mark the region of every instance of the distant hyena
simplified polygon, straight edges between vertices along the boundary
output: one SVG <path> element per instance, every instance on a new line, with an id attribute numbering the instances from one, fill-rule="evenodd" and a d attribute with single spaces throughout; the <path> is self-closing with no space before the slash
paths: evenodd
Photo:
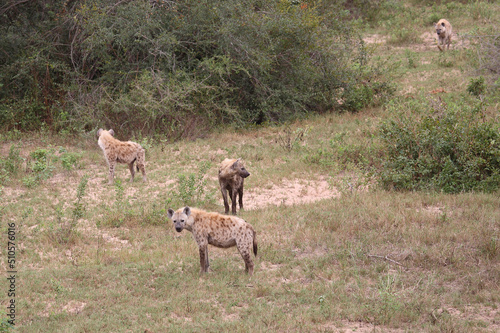
<path id="1" fill-rule="evenodd" d="M 227 195 L 228 190 L 232 203 L 232 214 L 236 216 L 236 199 L 238 194 L 240 210 L 243 209 L 243 196 L 244 178 L 248 177 L 250 174 L 245 168 L 241 159 L 225 159 L 220 165 L 218 177 L 224 202 L 225 211 L 226 215 L 229 211 L 229 207 Z"/>
<path id="2" fill-rule="evenodd" d="M 130 181 L 133 182 L 135 172 L 133 166 L 136 161 L 137 171 L 141 170 L 144 182 L 146 182 L 145 161 L 145 151 L 140 144 L 131 141 L 123 142 L 114 138 L 114 132 L 111 128 L 109 131 L 99 129 L 97 133 L 99 138 L 98 143 L 102 150 L 109 166 L 109 184 L 113 183 L 114 173 L 116 163 L 124 163 L 128 164 L 131 173 L 131 177 Z"/>
<path id="3" fill-rule="evenodd" d="M 257 256 L 257 246 L 256 233 L 252 226 L 239 217 L 225 215 L 213 212 L 208 212 L 193 208 L 187 207 L 176 210 L 168 209 L 168 217 L 173 220 L 176 231 L 180 232 L 184 229 L 192 232 L 193 236 L 199 247 L 201 269 L 201 273 L 208 272 L 209 263 L 208 252 L 208 244 L 222 248 L 237 247 L 245 263 L 246 272 L 252 276 L 254 265 L 251 255 L 252 249 L 255 256 Z"/>
<path id="4" fill-rule="evenodd" d="M 438 36 L 438 47 L 440 51 L 444 51 L 444 47 L 446 43 L 447 47 L 448 51 L 451 43 L 452 27 L 450 23 L 445 19 L 440 19 L 436 25 L 436 23 L 434 24 L 437 36 Z"/>

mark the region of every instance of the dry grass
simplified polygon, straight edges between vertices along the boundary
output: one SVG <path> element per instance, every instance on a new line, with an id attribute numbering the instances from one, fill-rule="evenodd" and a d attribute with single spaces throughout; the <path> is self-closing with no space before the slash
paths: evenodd
<path id="1" fill-rule="evenodd" d="M 16 330 L 20 332 L 194 332 L 205 331 L 262 332 L 496 332 L 500 330 L 498 305 L 500 301 L 500 198 L 498 193 L 447 195 L 436 193 L 401 193 L 380 191 L 360 160 L 379 149 L 377 134 L 379 123 L 388 116 L 383 109 L 370 109 L 354 114 L 327 114 L 283 126 L 236 131 L 224 130 L 202 140 L 152 144 L 146 154 L 148 183 L 128 183 L 129 173 L 127 166 L 118 165 L 115 176 L 119 183 L 107 186 L 107 166 L 93 134 L 81 137 L 59 137 L 46 133 L 12 137 L 1 144 L 0 152 L 5 159 L 12 144 L 17 144 L 24 159 L 37 148 L 52 148 L 82 154 L 77 167 L 65 171 L 56 158 L 49 177 L 29 187 L 23 184 L 24 167 L 4 180 L 0 193 L 1 222 L 15 222 L 18 228 L 17 263 L 19 274 L 16 298 L 18 310 Z M 190 234 L 176 232 L 166 219 L 166 208 L 179 208 L 184 201 L 177 191 L 179 175 L 203 176 L 204 185 L 192 185 L 199 208 L 223 212 L 217 179 L 217 164 L 225 158 L 244 158 L 251 175 L 245 182 L 245 210 L 239 214 L 256 228 L 260 251 L 253 278 L 245 275 L 243 261 L 235 248 L 225 250 L 210 248 L 211 270 L 206 276 L 199 276 L 198 250 Z M 409 97 L 418 92 L 457 95 L 465 91 L 466 73 L 459 70 L 467 61 L 466 49 L 446 53 L 446 60 L 432 47 L 387 46 L 383 35 L 373 37 L 376 55 L 384 55 L 388 47 L 394 50 L 393 60 L 401 62 L 390 72 L 398 86 L 398 94 Z M 77 188 L 84 174 L 90 176 L 83 198 L 85 213 L 72 230 L 70 224 L 77 197 Z M 285 149 L 279 140 L 304 130 L 301 138 Z M 61 227 L 70 228 L 71 241 L 61 242 L 54 235 Z M 412 53 L 404 53 L 407 48 L 413 51 L 417 67 L 403 65 Z M 206 175 L 199 174 L 201 163 L 210 163 Z M 2 258 L 0 266 L 6 271 L 6 260 Z M 452 67 L 442 66 L 445 61 L 452 62 Z"/>

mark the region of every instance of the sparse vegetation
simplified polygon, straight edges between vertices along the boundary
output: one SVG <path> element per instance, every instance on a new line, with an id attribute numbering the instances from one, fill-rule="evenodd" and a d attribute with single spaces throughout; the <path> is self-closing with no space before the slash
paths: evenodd
<path id="1" fill-rule="evenodd" d="M 289 332 L 361 331 L 402 332 L 498 332 L 500 319 L 500 209 L 500 140 L 496 46 L 498 33 L 500 4 L 490 1 L 270 1 L 157 1 L 153 8 L 150 2 L 59 2 L 40 0 L 0 4 L 0 85 L 0 210 L 3 232 L 7 222 L 16 222 L 18 278 L 16 288 L 17 315 L 15 328 L 2 319 L 1 332 L 111 332 L 132 331 Z M 190 235 L 176 232 L 167 218 L 167 209 L 188 204 L 205 210 L 223 212 L 216 167 L 224 158 L 242 158 L 253 175 L 245 180 L 245 210 L 237 214 L 256 228 L 259 250 L 253 277 L 247 277 L 238 250 L 210 248 L 210 272 L 200 278 L 197 246 Z M 108 169 L 95 137 L 96 122 L 120 126 L 123 139 L 139 142 L 147 149 L 148 182 L 128 183 L 129 171 L 124 164 L 116 169 L 115 183 L 106 185 Z M 449 52 L 439 52 L 433 39 L 432 23 L 444 17 L 450 20 L 456 33 Z M 300 116 L 283 123 L 273 121 L 288 119 L 297 109 Z M 330 72 L 331 66 L 346 71 Z"/>

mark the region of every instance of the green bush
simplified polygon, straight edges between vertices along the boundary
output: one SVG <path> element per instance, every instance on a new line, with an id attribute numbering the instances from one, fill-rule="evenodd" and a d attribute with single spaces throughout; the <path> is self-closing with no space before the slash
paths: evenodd
<path id="1" fill-rule="evenodd" d="M 467 88 L 467 92 L 477 97 L 483 94 L 485 90 L 485 84 L 484 77 L 480 76 L 480 77 L 476 79 L 472 78 L 471 77 L 470 82 Z"/>
<path id="2" fill-rule="evenodd" d="M 458 102 L 448 101 L 444 103 L 429 102 L 422 99 L 411 101 L 396 100 L 389 105 L 390 111 L 397 115 L 383 123 L 381 129 L 381 136 L 387 151 L 387 157 L 379 174 L 383 187 L 401 190 L 435 190 L 451 193 L 474 191 L 495 191 L 500 185 L 500 141 L 499 124 L 492 121 L 486 121 L 481 109 L 481 104 L 468 103 L 464 100 Z"/>
<path id="3" fill-rule="evenodd" d="M 17 145 L 11 145 L 9 150 L 9 154 L 7 158 L 0 157 L 0 185 L 9 180 L 11 176 L 17 175 L 23 164 L 24 160 L 20 155 L 20 151 Z"/>
<path id="4" fill-rule="evenodd" d="M 27 187 L 33 187 L 39 184 L 39 182 L 47 179 L 51 177 L 53 172 L 55 169 L 54 163 L 56 159 L 53 148 L 46 149 L 40 148 L 30 153 L 29 157 L 26 164 L 26 171 L 32 174 L 25 176 L 22 180 L 23 184 Z"/>
<path id="5" fill-rule="evenodd" d="M 177 191 L 174 195 L 174 199 L 176 199 L 183 205 L 189 205 L 212 204 L 215 200 L 214 195 L 211 191 L 207 191 L 207 186 L 206 172 L 210 169 L 211 165 L 209 162 L 203 162 L 199 164 L 198 173 L 181 174 L 178 176 Z"/>
<path id="6" fill-rule="evenodd" d="M 10 6 L 4 13 L 9 19 L 0 22 L 0 47 L 6 51 L 0 57 L 0 118 L 5 129 L 33 130 L 45 124 L 52 130 L 92 130 L 99 127 L 120 127 L 123 134 L 129 136 L 158 134 L 172 138 L 203 135 L 204 131 L 220 124 L 242 125 L 267 122 L 281 122 L 313 112 L 325 112 L 339 107 L 337 101 L 344 95 L 349 109 L 358 109 L 376 97 L 372 87 L 360 82 L 375 82 L 373 71 L 368 65 L 366 51 L 348 22 L 351 13 L 345 10 L 324 10 L 342 7 L 342 3 L 305 2 L 282 0 L 267 2 L 259 0 L 230 1 L 218 0 L 199 0 L 157 1 L 153 7 L 149 1 L 129 2 L 113 2 L 102 0 L 64 2 L 35 0 Z M 352 2 L 376 8 L 380 0 L 361 0 Z"/>

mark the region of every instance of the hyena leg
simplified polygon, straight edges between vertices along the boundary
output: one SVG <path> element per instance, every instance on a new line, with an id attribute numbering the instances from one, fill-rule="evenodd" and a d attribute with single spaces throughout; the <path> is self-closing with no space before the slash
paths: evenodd
<path id="1" fill-rule="evenodd" d="M 227 189 L 223 186 L 221 186 L 221 191 L 223 198 L 224 205 L 225 211 L 225 213 L 226 215 L 229 211 L 229 207 L 227 193 Z"/>
<path id="2" fill-rule="evenodd" d="M 443 52 L 444 48 L 444 41 L 440 38 L 439 37 L 437 44 L 438 47 L 441 52 Z"/>
<path id="3" fill-rule="evenodd" d="M 143 177 L 143 181 L 146 182 L 147 182 L 146 172 L 145 171 L 145 167 L 143 163 L 139 163 L 139 160 L 137 163 L 137 167 L 141 172 Z"/>
<path id="4" fill-rule="evenodd" d="M 208 260 L 208 253 L 207 244 L 204 244 L 199 246 L 200 259 L 200 263 L 201 267 L 200 273 L 203 273 L 208 272 L 208 264 L 207 266 Z"/>
<path id="5" fill-rule="evenodd" d="M 206 272 L 208 272 L 209 266 L 210 268 L 209 257 L 208 250 L 208 246 L 207 244 L 205 253 L 206 265 Z"/>
<path id="6" fill-rule="evenodd" d="M 243 209 L 243 183 L 240 188 L 238 190 L 239 204 L 240 210 Z"/>
<path id="7" fill-rule="evenodd" d="M 136 162 L 137 169 L 141 171 L 142 173 L 144 183 L 145 182 L 147 182 L 147 180 L 145 168 L 145 157 L 144 155 L 140 155 L 137 159 L 137 164 Z"/>
<path id="8" fill-rule="evenodd" d="M 116 164 L 116 162 L 114 161 L 109 161 L 109 179 L 108 184 L 112 184 L 113 182 L 114 176 L 114 172 Z"/>
<path id="9" fill-rule="evenodd" d="M 229 190 L 229 194 L 231 197 L 231 210 L 234 216 L 235 214 L 236 216 L 236 204 L 237 198 L 236 198 L 238 195 L 238 191 L 236 190 Z"/>
<path id="10" fill-rule="evenodd" d="M 254 240 L 247 237 L 243 239 L 237 244 L 237 247 L 245 263 L 245 271 L 250 275 L 254 274 L 253 273 L 254 265 L 251 255 L 251 248 L 253 241 Z"/>
<path id="11" fill-rule="evenodd" d="M 132 162 L 128 164 L 131 175 L 130 183 L 131 182 L 133 182 L 135 174 L 134 165 L 135 160 L 133 161 Z"/>

